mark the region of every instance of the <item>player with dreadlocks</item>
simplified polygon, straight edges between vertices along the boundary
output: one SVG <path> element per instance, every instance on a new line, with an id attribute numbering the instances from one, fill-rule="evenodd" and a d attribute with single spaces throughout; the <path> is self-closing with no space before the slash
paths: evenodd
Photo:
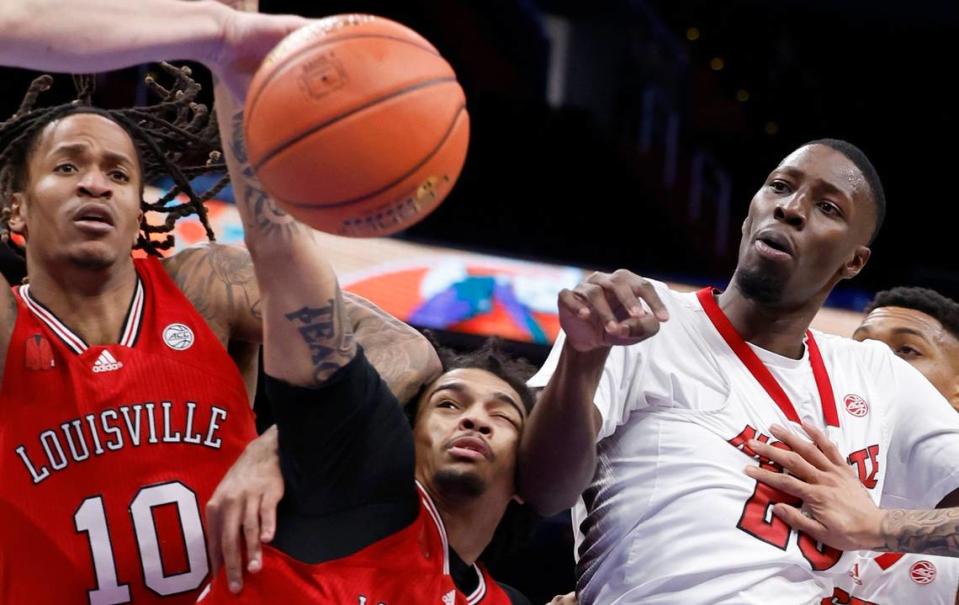
<path id="1" fill-rule="evenodd" d="M 209 120 L 206 106 L 193 102 L 202 87 L 192 79 L 189 67 L 178 68 L 163 62 L 160 67 L 178 79 L 169 91 L 149 76 L 147 85 L 163 99 L 151 107 L 113 110 L 96 109 L 92 104 L 95 81 L 91 76 L 74 76 L 79 95 L 75 101 L 47 108 L 33 109 L 39 95 L 49 89 L 53 80 L 49 75 L 38 77 L 31 84 L 18 111 L 0 126 L 0 198 L 5 203 L 0 212 L 0 237 L 8 239 L 15 192 L 22 191 L 27 174 L 27 157 L 37 143 L 39 132 L 47 125 L 70 115 L 83 114 L 98 115 L 115 122 L 130 134 L 136 144 L 136 154 L 143 171 L 139 183 L 140 204 L 139 231 L 134 247 L 158 256 L 173 245 L 172 231 L 176 220 L 190 214 L 197 214 L 211 242 L 215 237 L 207 219 L 204 202 L 218 193 L 229 181 L 226 175 L 213 187 L 201 194 L 194 191 L 190 178 L 208 172 L 225 172 L 224 164 L 220 163 L 215 123 Z M 166 195 L 151 203 L 142 198 L 145 184 L 165 175 L 171 177 L 175 185 Z M 161 226 L 147 223 L 147 212 L 166 213 L 166 219 Z M 152 234 L 167 234 L 159 241 Z M 188 198 L 184 203 L 177 200 L 182 194 Z"/>
<path id="2" fill-rule="evenodd" d="M 0 281 L 0 406 L 2 417 L 0 479 L 0 603 L 191 603 L 210 570 L 200 511 L 224 472 L 255 436 L 243 375 L 250 376 L 262 330 L 258 293 L 248 252 L 212 243 L 159 260 L 155 256 L 134 260 L 130 254 L 135 245 L 154 253 L 170 246 L 170 237 L 159 239 L 178 217 L 194 212 L 204 219 L 202 202 L 219 188 L 196 192 L 189 182 L 196 174 L 219 168 L 214 125 L 206 108 L 195 102 L 199 88 L 187 69 L 163 68 L 176 79 L 169 89 L 150 84 L 162 97 L 155 107 L 105 111 L 91 107 L 92 79 L 79 77 L 77 102 L 45 109 L 36 104 L 51 79 L 41 77 L 31 87 L 18 112 L 0 126 L 0 188 L 4 227 L 24 237 L 29 282 L 11 290 Z M 382 356 L 372 359 L 400 398 L 415 390 L 432 366 L 432 348 L 414 332 L 385 321 L 363 301 L 348 301 L 357 338 L 394 339 L 396 347 L 370 346 Z M 94 9 L 85 14 L 83 1 L 70 2 L 71 10 L 51 15 L 33 41 L 55 54 L 43 58 L 43 67 L 76 68 L 75 59 L 105 40 L 76 40 L 78 48 L 56 51 L 66 20 L 79 32 L 96 25 L 88 20 L 111 4 L 105 0 L 89 0 Z M 172 177 L 174 190 L 149 205 L 141 200 L 145 182 L 160 175 Z M 255 493 L 239 503 L 246 514 L 275 504 L 277 493 Z M 143 20 L 157 7 L 174 14 L 187 3 L 143 1 Z M 150 209 L 168 212 L 163 225 L 150 226 L 142 218 Z M 127 64 L 120 55 L 93 61 L 99 70 Z M 169 35 L 161 28 L 127 44 L 153 48 L 151 37 Z M 0 61 L 36 65 L 28 61 L 18 62 L 0 42 Z M 204 60 L 187 45 L 178 48 L 184 58 Z M 63 3 L 38 2 L 39 10 Z M 4 5 L 0 12 L 0 33 L 4 31 Z M 275 434 L 262 437 L 275 448 Z M 274 27 L 273 42 L 285 31 Z M 150 58 L 131 49 L 138 61 Z"/>

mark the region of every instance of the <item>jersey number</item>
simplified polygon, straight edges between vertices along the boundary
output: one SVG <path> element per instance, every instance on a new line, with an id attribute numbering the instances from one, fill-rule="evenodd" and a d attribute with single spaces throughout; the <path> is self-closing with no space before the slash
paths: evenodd
<path id="1" fill-rule="evenodd" d="M 195 494 L 179 481 L 142 488 L 131 502 L 129 507 L 139 551 L 145 585 L 159 596 L 169 596 L 198 589 L 209 569 L 198 502 Z M 83 501 L 74 515 L 76 531 L 88 534 L 97 586 L 88 592 L 90 605 L 114 605 L 131 602 L 129 584 L 120 584 L 117 576 L 116 563 L 102 496 L 94 496 Z M 171 575 L 164 574 L 157 530 L 153 514 L 154 507 L 172 504 L 176 506 L 188 561 L 188 571 Z"/>
<path id="2" fill-rule="evenodd" d="M 738 527 L 744 531 L 765 542 L 785 550 L 793 530 L 787 523 L 773 514 L 772 509 L 777 502 L 795 506 L 801 504 L 801 500 L 757 481 L 754 493 L 746 502 Z M 815 571 L 823 571 L 836 564 L 842 555 L 842 551 L 819 543 L 803 532 L 798 532 L 798 545 L 801 553 Z M 769 461 L 760 460 L 760 468 L 774 472 L 784 472 L 780 466 Z M 785 445 L 777 442 L 771 445 L 785 449 Z"/>
<path id="3" fill-rule="evenodd" d="M 774 515 L 772 511 L 773 505 L 782 503 L 794 506 L 801 504 L 801 500 L 769 486 L 757 481 L 753 495 L 746 501 L 743 512 L 737 527 L 755 537 L 782 550 L 786 550 L 793 530 L 787 523 Z M 813 570 L 822 571 L 830 568 L 836 564 L 842 555 L 842 551 L 819 543 L 803 532 L 797 532 L 799 549 L 804 557 L 810 564 Z M 742 446 L 747 454 L 754 455 L 745 445 L 746 440 L 754 438 L 764 442 L 768 442 L 768 436 L 756 433 L 755 429 L 748 427 L 742 433 L 730 442 L 735 446 Z M 760 459 L 760 468 L 774 472 L 783 472 L 782 467 L 768 460 Z M 789 448 L 781 442 L 774 442 L 769 445 L 783 449 Z"/>

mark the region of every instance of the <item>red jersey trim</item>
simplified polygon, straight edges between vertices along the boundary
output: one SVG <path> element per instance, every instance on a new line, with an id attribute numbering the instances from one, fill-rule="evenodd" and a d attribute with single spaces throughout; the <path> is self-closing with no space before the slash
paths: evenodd
<path id="1" fill-rule="evenodd" d="M 416 485 L 421 495 L 421 500 L 425 508 L 434 522 L 440 535 L 444 554 L 444 566 L 443 571 L 444 575 L 450 575 L 449 554 L 449 547 L 447 535 L 441 516 L 438 510 L 435 506 L 429 494 L 423 485 L 416 481 Z M 487 593 L 487 587 L 484 573 L 475 562 L 472 566 L 478 578 L 478 583 L 477 587 L 471 594 L 466 597 L 468 605 L 475 605 L 484 599 Z"/>
<path id="2" fill-rule="evenodd" d="M 727 344 L 790 421 L 801 425 L 801 421 L 791 401 L 774 376 L 745 341 L 716 302 L 711 288 L 704 288 L 697 292 L 697 297 L 708 318 Z M 819 394 L 824 421 L 827 426 L 839 426 L 838 414 L 831 383 L 818 346 L 811 331 L 806 331 L 810 362 Z"/>
<path id="3" fill-rule="evenodd" d="M 30 292 L 29 283 L 15 289 L 33 315 L 48 327 L 70 350 L 79 355 L 86 351 L 90 347 L 81 337 L 76 334 L 49 309 L 41 303 L 33 298 Z M 141 330 L 145 300 L 145 291 L 142 279 L 138 273 L 135 290 L 129 306 L 120 336 L 119 345 L 131 348 L 136 344 Z"/>
<path id="4" fill-rule="evenodd" d="M 425 488 L 416 480 L 416 485 L 420 492 L 422 503 L 433 520 L 437 528 L 441 538 L 444 556 L 444 562 L 443 571 L 444 575 L 450 575 L 449 554 L 449 546 L 445 526 L 439 513 Z"/>
<path id="5" fill-rule="evenodd" d="M 876 556 L 874 560 L 884 572 L 906 555 L 903 553 L 891 553 L 886 553 Z"/>

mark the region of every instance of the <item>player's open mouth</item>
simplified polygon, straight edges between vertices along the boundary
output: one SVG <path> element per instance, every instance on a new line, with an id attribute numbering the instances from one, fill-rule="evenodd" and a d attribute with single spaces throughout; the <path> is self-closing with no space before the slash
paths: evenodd
<path id="1" fill-rule="evenodd" d="M 76 226 L 82 230 L 97 233 L 103 233 L 112 230 L 115 225 L 113 217 L 108 208 L 101 204 L 94 204 L 88 203 L 80 207 L 75 213 L 73 217 L 73 221 Z"/>
<path id="2" fill-rule="evenodd" d="M 766 257 L 778 260 L 794 257 L 794 249 L 792 244 L 786 236 L 770 229 L 759 234 L 756 238 L 755 245 L 760 254 Z"/>

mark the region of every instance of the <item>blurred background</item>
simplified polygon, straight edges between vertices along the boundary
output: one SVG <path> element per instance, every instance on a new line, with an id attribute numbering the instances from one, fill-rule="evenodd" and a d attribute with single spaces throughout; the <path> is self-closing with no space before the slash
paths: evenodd
<path id="1" fill-rule="evenodd" d="M 337 265 L 347 284 L 418 326 L 437 329 L 442 340 L 457 347 L 475 344 L 477 335 L 495 333 L 506 336 L 514 350 L 540 363 L 556 330 L 555 292 L 578 282 L 583 270 L 627 267 L 643 275 L 686 284 L 724 286 L 735 264 L 740 225 L 752 195 L 781 158 L 806 141 L 822 137 L 844 138 L 861 147 L 877 167 L 888 195 L 888 216 L 864 274 L 835 293 L 829 304 L 855 317 L 876 290 L 899 285 L 922 285 L 959 298 L 959 271 L 953 238 L 959 213 L 952 188 L 956 184 L 957 98 L 950 80 L 956 70 L 959 6 L 955 1 L 701 0 L 441 0 L 300 2 L 261 0 L 263 11 L 321 16 L 343 12 L 369 12 L 402 21 L 430 39 L 453 65 L 466 92 L 473 136 L 464 172 L 449 198 L 429 219 L 378 247 L 356 241 L 336 243 Z M 499 576 L 541 602 L 572 583 L 568 528 L 555 518 L 518 546 L 500 551 L 490 562 Z M 96 100 L 102 106 L 123 106 L 150 100 L 141 82 L 151 65 L 101 75 Z M 33 73 L 1 70 L 0 116 L 14 112 Z M 221 240 L 236 241 L 241 238 L 228 190 L 214 212 Z M 69 78 L 62 78 L 46 99 L 51 103 L 73 98 Z M 195 226 L 183 225 L 181 244 L 199 239 Z"/>

